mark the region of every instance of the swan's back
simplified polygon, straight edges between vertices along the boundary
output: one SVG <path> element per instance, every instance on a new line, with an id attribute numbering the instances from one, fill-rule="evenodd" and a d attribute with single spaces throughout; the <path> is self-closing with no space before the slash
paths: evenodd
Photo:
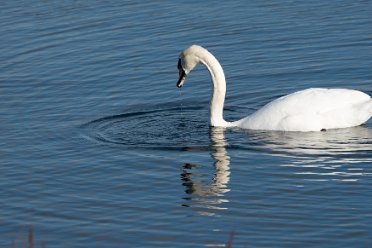
<path id="1" fill-rule="evenodd" d="M 243 128 L 272 130 L 295 131 L 318 131 L 324 129 L 342 128 L 360 125 L 367 121 L 372 116 L 372 101 L 369 95 L 359 91 L 344 89 L 331 89 L 313 88 L 296 92 L 277 99 L 269 103 L 259 110 L 250 116 L 236 122 L 233 124 Z"/>

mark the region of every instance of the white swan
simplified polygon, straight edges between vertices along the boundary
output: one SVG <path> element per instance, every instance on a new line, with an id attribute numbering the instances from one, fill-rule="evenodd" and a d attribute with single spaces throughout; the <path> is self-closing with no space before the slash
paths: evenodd
<path id="1" fill-rule="evenodd" d="M 210 105 L 210 125 L 221 127 L 238 127 L 246 129 L 265 130 L 298 131 L 320 131 L 330 129 L 343 128 L 361 125 L 366 122 L 372 115 L 372 100 L 370 96 L 360 91 L 345 89 L 331 89 L 313 88 L 300 91 L 281 97 L 269 103 L 254 113 L 240 120 L 233 122 L 228 122 L 223 119 L 223 111 L 226 89 L 226 83 L 223 70 L 217 59 L 207 50 L 200 46 L 194 45 L 184 50 L 180 55 L 178 63 L 179 77 L 177 84 L 179 88 L 183 86 L 186 76 L 197 64 L 201 63 L 205 65 L 209 71 L 212 79 L 212 93 Z"/>

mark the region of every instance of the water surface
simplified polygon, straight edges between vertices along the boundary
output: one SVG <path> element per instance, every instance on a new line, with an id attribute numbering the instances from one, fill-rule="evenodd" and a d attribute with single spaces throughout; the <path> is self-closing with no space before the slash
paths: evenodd
<path id="1" fill-rule="evenodd" d="M 0 50 L 0 133 L 0 247 L 24 246 L 49 247 L 225 247 L 233 232 L 233 247 L 370 247 L 372 240 L 372 121 L 360 127 L 313 133 L 251 131 L 208 127 L 208 105 L 210 93 L 209 73 L 201 65 L 190 74 L 182 91 L 176 88 L 178 54 L 190 44 L 204 45 L 220 60 L 227 78 L 228 88 L 224 117 L 231 121 L 246 116 L 277 97 L 309 87 L 354 88 L 372 95 L 372 6 L 370 1 L 305 2 L 289 1 L 260 1 L 210 2 L 190 1 L 182 4 L 170 1 L 143 1 L 136 3 L 129 1 L 72 1 L 52 2 L 42 1 L 4 2 L 0 12 L 1 29 Z"/>

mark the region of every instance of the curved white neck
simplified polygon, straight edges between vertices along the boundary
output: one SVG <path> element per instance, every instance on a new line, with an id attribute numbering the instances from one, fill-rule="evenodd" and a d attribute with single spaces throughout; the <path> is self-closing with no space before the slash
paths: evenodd
<path id="1" fill-rule="evenodd" d="M 224 127 L 229 126 L 229 123 L 224 120 L 223 115 L 223 110 L 226 91 L 226 82 L 224 73 L 222 68 L 220 64 L 216 58 L 206 50 L 200 55 L 200 62 L 206 66 L 210 73 L 212 80 L 212 94 L 210 104 L 210 126 L 217 126 Z"/>

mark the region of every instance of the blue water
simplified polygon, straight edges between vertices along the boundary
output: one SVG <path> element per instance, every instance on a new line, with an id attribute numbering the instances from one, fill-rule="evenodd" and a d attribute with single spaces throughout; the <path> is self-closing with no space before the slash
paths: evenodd
<path id="1" fill-rule="evenodd" d="M 220 61 L 226 74 L 228 91 L 225 106 L 225 119 L 232 120 L 243 118 L 276 97 L 309 87 L 354 88 L 372 95 L 372 3 L 368 1 L 236 1 L 232 2 L 194 1 L 185 2 L 165 1 L 4 1 L 0 10 L 0 226 L 0 247 L 227 247 L 230 239 L 234 247 L 372 247 L 372 120 L 360 127 L 316 133 L 259 132 L 208 127 L 208 105 L 210 93 L 209 73 L 201 65 L 189 75 L 182 91 L 176 88 L 178 54 L 192 43 L 206 46 Z"/>

